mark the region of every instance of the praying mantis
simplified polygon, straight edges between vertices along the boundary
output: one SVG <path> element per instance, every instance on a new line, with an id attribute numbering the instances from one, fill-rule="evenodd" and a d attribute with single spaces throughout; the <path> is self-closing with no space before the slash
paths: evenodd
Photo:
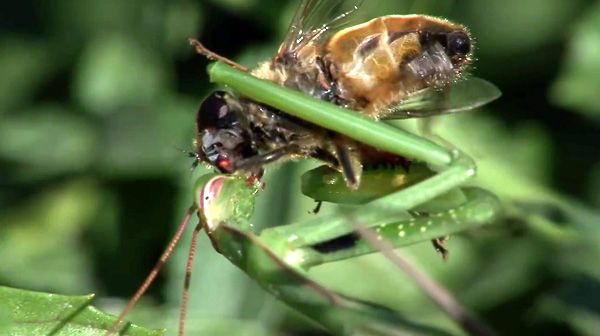
<path id="1" fill-rule="evenodd" d="M 444 20 L 425 16 L 391 16 L 378 18 L 333 36 L 326 56 L 305 56 L 303 52 L 311 53 L 312 43 L 330 27 L 311 24 L 310 16 L 323 6 L 333 8 L 339 1 L 306 1 L 302 2 L 278 55 L 253 72 L 206 49 L 198 41 L 191 41 L 200 53 L 216 61 L 207 68 L 211 82 L 225 86 L 250 103 L 219 91 L 206 99 L 197 117 L 199 147 L 190 155 L 198 161 L 208 162 L 220 171 L 199 177 L 193 187 L 194 202 L 160 260 L 107 334 L 111 335 L 145 291 L 168 258 L 194 214 L 200 219 L 193 233 L 187 265 L 179 331 L 183 334 L 190 279 L 198 235 L 204 229 L 216 250 L 277 298 L 334 334 L 376 334 L 391 335 L 404 332 L 428 333 L 428 328 L 407 322 L 397 313 L 385 307 L 357 300 L 335 292 L 310 277 L 307 272 L 311 267 L 433 239 L 438 250 L 444 251 L 440 237 L 495 221 L 503 214 L 496 195 L 482 189 L 463 186 L 477 173 L 474 161 L 459 149 L 452 149 L 378 119 L 382 102 L 401 101 L 390 113 L 407 117 L 426 116 L 475 108 L 499 97 L 500 93 L 492 84 L 476 78 L 458 81 L 451 90 L 447 88 L 470 61 L 471 44 L 467 29 Z M 254 232 L 250 219 L 256 198 L 261 194 L 262 165 L 288 157 L 316 158 L 329 164 L 304 173 L 301 192 L 317 201 L 352 205 L 337 213 L 315 217 L 307 222 L 287 224 Z M 380 34 L 368 37 L 352 51 L 365 59 L 348 61 L 353 68 L 343 82 L 344 74 L 336 73 L 334 62 L 341 62 L 359 32 L 383 29 Z M 388 165 L 359 165 L 354 146 L 370 146 L 380 155 L 391 155 L 397 160 Z M 377 55 L 378 48 L 398 53 L 402 67 L 381 73 L 381 58 L 369 60 L 370 54 Z M 235 108 L 246 111 L 250 122 L 264 127 L 251 126 L 247 133 L 231 111 Z M 311 94 L 288 88 L 281 82 L 290 79 Z M 402 86 L 386 87 L 390 79 L 402 75 Z M 316 67 L 314 71 L 299 63 L 304 56 Z M 344 18 L 351 12 L 345 12 L 329 21 L 328 26 Z M 411 54 L 411 45 L 422 50 L 420 56 Z M 359 66 L 364 77 L 351 77 Z M 435 100 L 435 106 L 420 110 L 430 100 Z M 269 78 L 282 72 L 289 71 L 283 78 Z M 465 329 L 477 334 L 476 327 L 470 328 L 467 322 Z M 395 34 L 388 25 L 399 25 Z M 371 61 L 377 66 L 373 69 L 367 66 Z M 403 92 L 413 92 L 406 96 L 397 96 Z M 404 165 L 398 158 L 409 160 Z"/>
<path id="2" fill-rule="evenodd" d="M 256 78 L 222 63 L 213 63 L 208 71 L 212 82 L 226 85 L 258 101 L 304 119 L 315 122 L 367 144 L 407 157 L 418 162 L 408 168 L 378 169 L 364 172 L 362 184 L 366 189 L 351 190 L 346 187 L 339 172 L 323 167 L 307 172 L 302 179 L 303 193 L 318 199 L 340 203 L 364 204 L 341 213 L 315 218 L 309 222 L 289 224 L 265 229 L 259 233 L 253 232 L 250 220 L 256 198 L 260 195 L 260 185 L 249 183 L 243 175 L 213 173 L 201 176 L 195 183 L 193 191 L 195 201 L 159 263 L 165 262 L 195 212 L 201 220 L 194 231 L 185 284 L 189 284 L 196 239 L 202 228 L 207 233 L 215 249 L 279 299 L 335 334 L 367 333 L 376 331 L 385 334 L 393 334 L 393 330 L 411 330 L 417 328 L 408 324 L 391 310 L 343 296 L 310 279 L 306 272 L 310 267 L 379 251 L 376 247 L 356 233 L 358 226 L 368 228 L 377 234 L 376 239 L 386 241 L 395 248 L 425 241 L 496 221 L 502 214 L 499 200 L 490 192 L 474 187 L 461 187 L 476 174 L 475 162 L 459 150 L 449 150 L 431 141 L 385 123 L 376 121 L 331 104 Z M 131 300 L 135 302 L 153 279 L 155 271 Z M 131 309 L 132 305 L 123 311 L 121 318 Z M 387 194 L 391 185 L 394 191 Z M 184 296 L 184 305 L 187 300 L 187 292 Z M 185 312 L 180 320 L 185 320 Z"/>

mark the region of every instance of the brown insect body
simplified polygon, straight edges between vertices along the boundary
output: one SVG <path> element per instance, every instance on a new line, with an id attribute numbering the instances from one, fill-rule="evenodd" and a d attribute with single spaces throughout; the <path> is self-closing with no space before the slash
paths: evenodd
<path id="1" fill-rule="evenodd" d="M 324 29 L 305 32 L 309 37 L 302 43 L 284 42 L 276 56 L 250 71 L 253 75 L 360 112 L 374 118 L 384 117 L 393 111 L 393 107 L 412 93 L 425 88 L 444 88 L 457 79 L 470 61 L 471 39 L 465 28 L 442 19 L 419 15 L 391 15 L 377 18 L 356 26 L 349 27 L 327 37 Z M 404 159 L 366 147 L 350 139 L 248 99 L 225 93 L 220 93 L 218 108 L 202 106 L 197 121 L 199 135 L 197 157 L 226 172 L 241 170 L 249 171 L 254 176 L 260 176 L 264 164 L 284 158 L 310 157 L 319 159 L 340 170 L 344 175 L 349 186 L 354 188 L 359 185 L 363 164 L 376 164 L 380 161 L 406 163 Z M 208 122 L 202 121 L 200 115 L 211 116 Z M 215 120 L 227 120 L 229 124 L 219 125 Z M 224 143 L 223 138 L 236 140 Z"/>
<path id="2" fill-rule="evenodd" d="M 335 91 L 336 98 L 328 99 L 348 108 L 360 111 L 372 117 L 384 117 L 388 107 L 400 102 L 409 94 L 428 87 L 442 88 L 458 79 L 471 60 L 469 53 L 453 58 L 446 53 L 447 43 L 447 36 L 460 34 L 471 40 L 466 28 L 443 19 L 420 15 L 391 15 L 376 18 L 362 24 L 350 27 L 340 31 L 333 35 L 323 43 L 317 40 L 307 44 L 292 54 L 280 54 L 273 59 L 262 64 L 251 72 L 257 77 L 277 82 L 281 85 L 299 90 L 321 99 L 326 99 L 331 96 L 331 91 Z"/>

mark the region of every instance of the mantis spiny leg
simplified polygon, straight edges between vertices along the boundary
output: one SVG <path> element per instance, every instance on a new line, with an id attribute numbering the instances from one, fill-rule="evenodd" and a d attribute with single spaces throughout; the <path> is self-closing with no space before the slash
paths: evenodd
<path id="1" fill-rule="evenodd" d="M 198 223 L 194 229 L 191 240 L 186 264 L 184 281 L 184 285 L 182 293 L 182 300 L 180 309 L 179 324 L 179 328 L 178 335 L 183 336 L 185 333 L 185 324 L 189 302 L 189 289 L 191 281 L 194 258 L 195 258 L 197 243 L 198 236 L 203 227 L 202 223 Z"/>
<path id="2" fill-rule="evenodd" d="M 481 189 L 475 188 L 467 188 L 463 190 L 468 201 L 458 207 L 444 211 L 423 216 L 398 220 L 390 219 L 389 212 L 382 211 L 379 207 L 368 204 L 349 213 L 316 218 L 308 222 L 287 225 L 264 230 L 261 234 L 262 239 L 273 242 L 273 246 L 283 246 L 286 254 L 295 253 L 303 256 L 298 259 L 297 266 L 304 268 L 370 253 L 377 252 L 377 249 L 367 242 L 358 239 L 342 249 L 324 252 L 320 251 L 319 246 L 332 240 L 353 233 L 355 229 L 353 225 L 348 225 L 349 221 L 357 222 L 366 227 L 372 228 L 380 239 L 386 240 L 395 247 L 405 246 L 425 241 L 480 225 L 492 222 L 498 218 L 499 201 L 495 196 Z M 364 219 L 374 220 L 369 222 Z"/>

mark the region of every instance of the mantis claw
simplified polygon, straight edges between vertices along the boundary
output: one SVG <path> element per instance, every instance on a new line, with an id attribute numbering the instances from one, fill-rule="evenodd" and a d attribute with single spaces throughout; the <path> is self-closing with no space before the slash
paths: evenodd
<path id="1" fill-rule="evenodd" d="M 316 204 L 314 208 L 311 212 L 313 213 L 311 214 L 318 214 L 322 206 L 323 202 L 324 201 L 315 200 Z"/>

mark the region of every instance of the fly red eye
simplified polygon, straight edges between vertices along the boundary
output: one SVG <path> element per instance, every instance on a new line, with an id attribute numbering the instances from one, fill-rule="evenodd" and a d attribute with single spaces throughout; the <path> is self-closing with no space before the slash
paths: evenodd
<path id="1" fill-rule="evenodd" d="M 219 155 L 215 163 L 217 168 L 222 172 L 226 173 L 230 173 L 233 172 L 233 165 L 230 159 L 224 155 Z"/>

